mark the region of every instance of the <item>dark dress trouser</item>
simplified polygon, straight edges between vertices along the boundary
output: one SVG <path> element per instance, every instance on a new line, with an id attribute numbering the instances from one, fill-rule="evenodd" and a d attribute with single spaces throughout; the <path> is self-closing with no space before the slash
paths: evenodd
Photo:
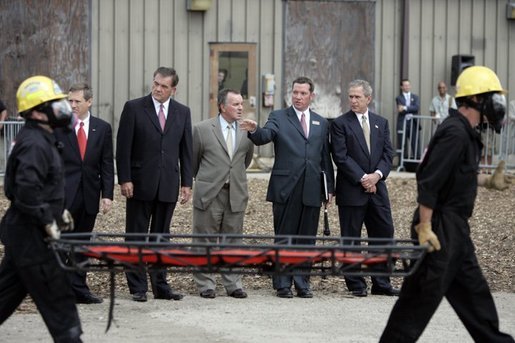
<path id="1" fill-rule="evenodd" d="M 169 234 L 171 221 L 176 203 L 174 202 L 162 202 L 157 200 L 151 201 L 144 201 L 133 199 L 127 199 L 126 206 L 126 233 L 160 233 Z M 172 290 L 167 282 L 167 275 L 166 270 L 149 271 L 153 295 L 155 296 L 163 295 Z M 145 272 L 127 272 L 126 276 L 129 288 L 131 294 L 138 293 L 146 293 L 148 290 L 148 286 Z M 134 236 L 132 237 L 127 237 L 125 241 L 141 241 L 142 237 Z"/>
<path id="2" fill-rule="evenodd" d="M 78 191 L 69 209 L 74 221 L 74 227 L 75 225 L 74 233 L 91 233 L 94 227 L 97 214 L 88 214 L 85 209 L 84 193 L 82 189 L 82 183 L 78 186 Z M 87 273 L 84 271 L 69 272 L 69 277 L 71 282 L 72 288 L 76 296 L 86 295 L 91 293 L 86 281 Z M 88 258 L 82 254 L 79 253 L 74 256 L 76 264 L 85 262 Z"/>
<path id="3" fill-rule="evenodd" d="M 367 232 L 369 238 L 393 238 L 394 230 L 390 206 L 382 206 L 375 204 L 371 199 L 363 206 L 338 206 L 339 218 L 342 237 L 361 237 L 362 225 L 365 224 Z M 359 276 L 345 276 L 347 286 L 350 291 L 366 290 L 367 286 L 364 278 Z M 391 289 L 390 278 L 382 276 L 373 276 L 371 278 L 374 289 Z M 376 267 L 384 269 L 385 265 Z"/>
<path id="4" fill-rule="evenodd" d="M 406 126 L 405 139 L 407 143 L 409 140 L 410 146 L 404 145 L 405 149 L 409 147 L 411 152 L 404 151 L 404 158 L 415 159 L 419 159 L 421 156 L 420 152 L 421 148 L 420 143 L 419 119 L 411 119 L 406 122 Z M 402 134 L 403 126 L 405 115 L 399 115 L 397 123 L 397 145 L 398 149 L 402 149 Z"/>
<path id="5" fill-rule="evenodd" d="M 44 235 L 41 231 L 41 227 L 34 227 L 25 231 L 33 230 L 41 233 L 40 241 L 31 239 L 27 241 L 26 250 L 15 247 L 6 246 L 3 259 L 0 265 L 0 325 L 9 318 L 26 296 L 28 294 L 32 297 L 48 328 L 54 342 L 81 342 L 80 336 L 82 332 L 79 318 L 69 280 L 44 240 Z M 27 251 L 38 257 L 39 262 L 28 263 Z M 20 227 L 10 227 L 12 231 Z M 26 262 L 20 264 L 22 260 Z"/>
<path id="6" fill-rule="evenodd" d="M 282 204 L 277 203 L 273 203 L 274 231 L 276 235 L 294 235 L 311 236 L 316 237 L 318 227 L 320 211 L 320 207 L 312 207 L 303 205 L 302 200 L 304 176 L 303 174 L 286 203 Z M 306 289 L 310 289 L 309 275 L 273 275 L 273 289 L 290 288 L 293 280 L 296 290 Z M 292 244 L 305 244 L 314 245 L 316 240 L 294 239 Z M 301 269 L 305 272 L 309 272 L 309 264 Z"/>
<path id="7" fill-rule="evenodd" d="M 394 306 L 380 342 L 415 342 L 421 335 L 444 296 L 445 296 L 465 326 L 475 342 L 514 342 L 512 337 L 499 331 L 499 321 L 494 302 L 487 283 L 482 273 L 475 254 L 467 219 L 448 211 L 443 215 L 436 211 L 433 215 L 433 230 L 437 235 L 443 248 L 439 251 L 427 254 L 419 268 L 410 276 L 405 279 L 399 298 Z"/>

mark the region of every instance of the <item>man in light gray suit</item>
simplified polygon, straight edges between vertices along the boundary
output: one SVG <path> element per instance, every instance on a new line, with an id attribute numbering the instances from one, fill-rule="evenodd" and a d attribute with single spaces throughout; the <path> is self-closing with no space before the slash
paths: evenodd
<path id="1" fill-rule="evenodd" d="M 243 108 L 243 100 L 239 91 L 228 89 L 222 89 L 218 95 L 219 116 L 201 122 L 194 126 L 193 133 L 193 169 L 195 180 L 193 195 L 193 234 L 242 234 L 243 228 L 243 220 L 248 200 L 246 169 L 252 161 L 254 146 L 245 133 L 239 129 L 238 120 L 242 118 Z M 216 283 L 213 275 L 195 272 L 193 276 L 202 298 L 216 298 Z M 246 298 L 247 294 L 243 289 L 240 275 L 222 274 L 222 281 L 228 295 L 235 298 Z M 216 242 L 216 237 L 203 238 L 197 237 L 194 242 Z M 235 243 L 242 242 L 240 238 L 228 238 L 227 243 Z"/>

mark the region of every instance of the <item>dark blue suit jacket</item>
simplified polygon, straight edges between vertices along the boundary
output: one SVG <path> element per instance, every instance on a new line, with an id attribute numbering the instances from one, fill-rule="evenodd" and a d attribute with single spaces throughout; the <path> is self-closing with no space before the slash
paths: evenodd
<path id="1" fill-rule="evenodd" d="M 361 125 L 354 112 L 350 111 L 334 119 L 331 128 L 332 158 L 337 167 L 336 192 L 336 204 L 344 206 L 362 206 L 372 197 L 375 204 L 390 205 L 385 181 L 392 167 L 393 150 L 390 139 L 388 121 L 382 117 L 369 111 L 370 135 L 371 152 L 369 153 Z M 366 193 L 360 181 L 364 175 L 374 172 L 379 169 L 383 174 L 383 178 L 376 184 L 377 194 Z"/>
<path id="2" fill-rule="evenodd" d="M 134 186 L 134 199 L 144 201 L 151 201 L 155 199 L 164 202 L 177 202 L 179 191 L 179 184 L 184 187 L 192 187 L 192 137 L 191 114 L 189 108 L 172 99 L 170 101 L 164 132 L 161 129 L 151 95 L 126 102 L 121 115 L 117 138 L 117 149 L 116 156 L 118 179 L 118 183 L 132 182 Z"/>
<path id="3" fill-rule="evenodd" d="M 304 183 L 302 202 L 305 206 L 320 207 L 323 200 L 322 195 L 322 183 L 321 172 L 325 171 L 327 177 L 329 193 L 333 193 L 334 185 L 334 174 L 330 154 L 328 120 L 316 113 L 310 110 L 309 137 L 305 138 L 303 130 L 293 107 L 272 112 L 263 128 L 258 127 L 254 133 L 248 135 L 255 145 L 262 145 L 270 142 L 274 143 L 275 160 L 271 174 L 266 200 L 277 203 L 286 203 L 295 186 L 303 175 Z"/>
<path id="4" fill-rule="evenodd" d="M 397 130 L 401 130 L 403 127 L 403 122 L 406 114 L 419 115 L 420 106 L 420 102 L 419 98 L 416 94 L 410 93 L 410 106 L 406 107 L 408 109 L 398 113 L 397 122 Z M 401 94 L 396 97 L 396 105 L 401 105 L 406 106 L 406 100 L 403 94 Z M 420 124 L 418 124 L 418 128 L 421 129 Z"/>
<path id="5" fill-rule="evenodd" d="M 83 162 L 81 158 L 76 134 L 75 130 L 67 131 L 60 129 L 54 130 L 57 140 L 62 142 L 63 148 L 61 154 L 64 162 L 65 176 L 65 207 L 70 208 L 80 185 L 82 185 L 84 198 L 85 209 L 86 213 L 93 215 L 98 213 L 100 197 L 105 198 L 113 199 L 114 177 L 113 143 L 111 125 L 102 119 L 90 115 L 89 127 L 87 145 L 84 160 Z"/>

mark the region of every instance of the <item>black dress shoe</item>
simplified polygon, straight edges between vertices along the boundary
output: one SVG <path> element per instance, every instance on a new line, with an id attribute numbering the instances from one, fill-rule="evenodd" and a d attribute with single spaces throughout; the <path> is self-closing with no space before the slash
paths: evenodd
<path id="1" fill-rule="evenodd" d="M 212 289 L 207 289 L 201 292 L 200 293 L 200 297 L 210 299 L 214 299 L 216 296 L 216 292 Z"/>
<path id="2" fill-rule="evenodd" d="M 136 292 L 138 293 L 134 293 L 132 296 L 133 301 L 140 302 L 145 302 L 147 301 L 147 297 L 146 293 L 142 292 Z"/>
<path id="3" fill-rule="evenodd" d="M 90 293 L 86 293 L 84 294 L 76 294 L 76 303 L 79 304 L 96 304 L 104 302 L 102 301 L 104 300 Z"/>
<path id="4" fill-rule="evenodd" d="M 293 298 L 293 294 L 291 290 L 288 288 L 280 288 L 279 290 L 278 288 L 276 295 L 281 298 Z"/>
<path id="5" fill-rule="evenodd" d="M 170 291 L 154 295 L 154 299 L 174 300 L 177 301 L 183 299 L 184 295 L 179 293 L 173 292 L 171 289 Z"/>
<path id="6" fill-rule="evenodd" d="M 240 288 L 233 291 L 233 292 L 228 295 L 231 297 L 240 299 L 247 298 L 247 293 Z"/>
<path id="7" fill-rule="evenodd" d="M 372 295 L 376 295 L 393 296 L 397 296 L 400 294 L 400 290 L 397 288 L 392 287 L 387 289 L 376 289 L 373 287 L 372 286 L 371 293 Z"/>
<path id="8" fill-rule="evenodd" d="M 313 298 L 313 294 L 310 289 L 302 289 L 297 291 L 297 296 L 301 298 Z"/>
<path id="9" fill-rule="evenodd" d="M 367 290 L 365 289 L 358 289 L 356 290 L 352 290 L 351 293 L 353 296 L 358 297 L 366 297 L 367 295 Z"/>

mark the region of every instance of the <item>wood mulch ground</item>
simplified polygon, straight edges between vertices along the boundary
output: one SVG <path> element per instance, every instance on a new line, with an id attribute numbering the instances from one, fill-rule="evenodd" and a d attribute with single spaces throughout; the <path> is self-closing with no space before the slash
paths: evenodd
<path id="1" fill-rule="evenodd" d="M 476 202 L 474 214 L 470 221 L 473 240 L 476 246 L 476 252 L 481 266 L 492 291 L 515 292 L 514 280 L 515 268 L 515 185 L 511 185 L 509 189 L 502 192 L 480 188 Z M 387 180 L 395 228 L 395 238 L 409 238 L 409 227 L 412 215 L 416 205 L 416 181 L 412 178 L 391 178 Z M 273 230 L 271 204 L 265 201 L 268 179 L 249 178 L 250 201 L 247 208 L 244 226 L 244 234 L 273 235 Z M 113 210 L 106 215 L 98 215 L 96 232 L 124 233 L 125 203 L 119 194 L 119 188 L 117 187 Z M 184 206 L 178 205 L 173 218 L 172 233 L 190 233 L 192 208 L 190 203 Z M 314 292 L 330 293 L 345 292 L 345 285 L 341 277 L 329 277 L 324 279 L 314 276 L 312 280 Z M 109 285 L 107 273 L 88 273 L 88 283 L 93 291 L 106 299 L 109 295 Z M 172 274 L 169 279 L 175 290 L 188 294 L 196 294 L 197 292 L 190 274 Z M 271 289 L 271 282 L 269 276 L 244 276 L 244 286 L 248 289 Z M 329 218 L 332 237 L 339 235 L 339 230 L 337 210 L 334 204 L 329 209 Z M 116 294 L 129 294 L 123 274 L 117 274 Z M 34 312 L 34 306 L 29 298 L 20 307 L 20 311 Z M 9 202 L 2 196 L 0 200 L 0 213 L 3 214 Z M 402 280 L 394 277 L 393 284 L 400 285 Z M 0 257 L 3 253 L 3 246 L 0 245 Z"/>

